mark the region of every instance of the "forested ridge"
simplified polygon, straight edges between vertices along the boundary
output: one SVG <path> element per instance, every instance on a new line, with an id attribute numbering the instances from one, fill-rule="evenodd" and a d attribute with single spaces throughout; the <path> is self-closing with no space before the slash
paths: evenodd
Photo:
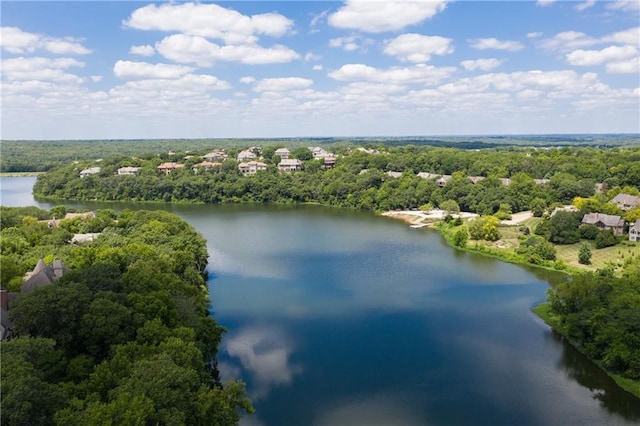
<path id="1" fill-rule="evenodd" d="M 69 270 L 55 282 L 19 294 L 10 305 L 9 316 L 13 323 L 11 339 L 1 343 L 2 425 L 224 425 L 237 424 L 241 413 L 252 410 L 241 382 L 220 383 L 216 366 L 217 348 L 224 330 L 209 314 L 205 275 L 207 256 L 205 240 L 188 223 L 166 212 L 98 210 L 95 217 L 77 217 L 61 220 L 53 227 L 48 219 L 65 216 L 65 207 L 57 207 L 48 212 L 34 207 L 22 208 L 1 207 L 2 288 L 18 292 L 24 273 L 32 269 L 41 258 L 49 263 L 59 258 Z M 96 239 L 79 245 L 68 244 L 72 234 L 79 232 L 101 233 Z"/>
<path id="2" fill-rule="evenodd" d="M 375 155 L 348 148 L 336 149 L 337 163 L 335 169 L 323 170 L 321 162 L 299 154 L 303 162 L 303 171 L 284 174 L 277 169 L 279 158 L 273 154 L 277 146 L 263 147 L 262 154 L 268 169 L 253 176 L 243 176 L 238 169 L 236 160 L 230 159 L 209 171 L 193 169 L 207 151 L 151 155 L 144 158 L 118 157 L 96 162 L 81 162 L 62 165 L 39 177 L 34 188 L 34 195 L 63 199 L 225 203 L 233 202 L 286 203 L 316 202 L 328 205 L 378 211 L 400 208 L 414 208 L 429 203 L 437 205 L 446 200 L 455 200 L 462 210 L 486 214 L 496 213 L 504 202 L 509 204 L 513 212 L 527 210 L 535 205 L 547 207 L 555 203 L 570 203 L 576 197 L 589 197 L 595 194 L 595 183 L 603 183 L 606 188 L 640 186 L 640 148 L 618 148 L 605 150 L 590 148 L 537 149 L 527 148 L 501 148 L 481 150 L 465 150 L 407 145 L 387 148 Z M 433 179 L 418 177 L 419 172 L 453 175 L 453 179 L 440 188 Z M 186 166 L 165 176 L 156 167 L 164 161 L 177 161 Z M 140 167 L 139 176 L 121 176 L 116 174 L 117 169 L 125 166 Z M 79 172 L 89 166 L 100 166 L 100 173 L 80 178 Z M 487 178 L 474 184 L 468 176 L 479 176 Z M 391 178 L 386 172 L 402 172 L 400 178 Z M 503 185 L 499 178 L 510 178 L 510 185 Z M 545 185 L 536 184 L 533 179 L 546 179 Z M 238 150 L 228 150 L 231 159 Z"/>

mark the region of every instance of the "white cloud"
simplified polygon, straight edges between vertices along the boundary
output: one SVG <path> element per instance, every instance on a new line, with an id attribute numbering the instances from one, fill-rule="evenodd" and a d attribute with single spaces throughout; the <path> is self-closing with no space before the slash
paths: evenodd
<path id="1" fill-rule="evenodd" d="M 249 76 L 246 76 L 239 79 L 240 83 L 247 84 L 251 84 L 255 82 L 257 80 L 253 77 Z"/>
<path id="2" fill-rule="evenodd" d="M 98 82 L 102 81 L 103 77 L 104 76 L 98 75 L 94 75 L 90 77 L 93 82 Z"/>
<path id="3" fill-rule="evenodd" d="M 550 5 L 556 2 L 556 0 L 537 0 L 536 3 L 537 6 L 545 7 Z"/>
<path id="4" fill-rule="evenodd" d="M 431 18 L 436 14 L 444 10 L 448 2 L 447 0 L 410 1 L 395 1 L 347 0 L 345 5 L 329 16 L 328 21 L 330 25 L 338 28 L 358 30 L 375 33 L 400 30 L 410 25 L 417 24 Z"/>
<path id="5" fill-rule="evenodd" d="M 316 15 L 314 15 L 311 21 L 309 26 L 310 28 L 310 33 L 315 33 L 320 31 L 316 28 L 319 24 L 319 23 L 326 19 L 327 16 L 329 15 L 330 9 L 328 9 Z"/>
<path id="6" fill-rule="evenodd" d="M 176 32 L 203 37 L 221 39 L 230 44 L 251 44 L 257 42 L 257 35 L 265 35 L 273 37 L 281 37 L 293 28 L 293 21 L 277 13 L 269 13 L 247 16 L 236 11 L 213 4 L 187 3 L 182 4 L 168 3 L 158 6 L 151 4 L 135 10 L 127 20 L 123 21 L 123 26 L 143 30 L 156 30 L 170 32 Z"/>
<path id="7" fill-rule="evenodd" d="M 589 36 L 582 32 L 570 31 L 566 31 L 557 34 L 550 38 L 541 41 L 538 46 L 545 50 L 556 51 L 570 51 L 579 48 L 591 46 L 599 43 L 599 40 Z"/>
<path id="8" fill-rule="evenodd" d="M 305 89 L 313 85 L 313 80 L 295 77 L 289 77 L 287 78 L 269 78 L 260 80 L 254 88 L 255 91 L 260 92 L 280 92 Z"/>
<path id="9" fill-rule="evenodd" d="M 321 71 L 323 68 L 323 66 L 318 64 L 316 65 L 314 65 L 312 69 L 315 71 Z"/>
<path id="10" fill-rule="evenodd" d="M 478 70 L 487 71 L 496 68 L 501 65 L 505 61 L 495 58 L 483 58 L 475 60 L 466 60 L 461 62 L 461 64 L 466 70 L 473 71 Z"/>
<path id="11" fill-rule="evenodd" d="M 232 62 L 240 62 L 246 64 L 258 64 L 281 63 L 289 62 L 300 57 L 298 53 L 284 46 L 278 45 L 267 48 L 253 44 L 249 45 L 232 45 L 220 46 L 201 37 L 182 34 L 177 34 L 166 37 L 155 46 L 157 52 L 171 60 L 182 63 L 192 63 L 202 66 L 210 66 L 217 61 Z"/>
<path id="12" fill-rule="evenodd" d="M 304 59 L 307 62 L 314 61 L 318 61 L 322 59 L 322 56 L 317 54 L 311 53 L 313 52 L 309 52 L 305 54 Z"/>
<path id="13" fill-rule="evenodd" d="M 152 64 L 145 62 L 137 62 L 120 60 L 115 63 L 113 71 L 115 76 L 125 80 L 136 79 L 177 79 L 193 71 L 192 67 L 168 64 Z"/>
<path id="14" fill-rule="evenodd" d="M 599 50 L 576 50 L 566 55 L 566 59 L 569 64 L 576 66 L 591 66 L 600 65 L 607 62 L 618 62 L 636 56 L 638 52 L 636 48 L 632 46 L 612 46 Z"/>
<path id="15" fill-rule="evenodd" d="M 149 56 L 153 56 L 155 54 L 155 50 L 152 46 L 148 45 L 140 45 L 136 46 L 132 46 L 129 51 L 129 54 L 131 54 L 149 57 Z"/>
<path id="16" fill-rule="evenodd" d="M 602 38 L 602 41 L 607 42 L 612 42 L 621 44 L 625 44 L 640 47 L 640 27 L 634 27 L 626 30 L 614 33 L 609 35 Z"/>
<path id="17" fill-rule="evenodd" d="M 543 35 L 541 32 L 530 32 L 525 35 L 529 38 L 537 38 Z"/>
<path id="18" fill-rule="evenodd" d="M 640 69 L 640 55 L 635 57 L 624 61 L 612 62 L 606 64 L 606 72 L 614 74 L 637 74 Z"/>
<path id="19" fill-rule="evenodd" d="M 588 0 L 582 3 L 578 3 L 578 4 L 574 6 L 574 9 L 581 12 L 594 6 L 596 2 L 595 0 Z"/>
<path id="20" fill-rule="evenodd" d="M 10 53 L 19 54 L 29 53 L 42 49 L 54 54 L 71 54 L 84 55 L 92 52 L 81 44 L 81 40 L 70 37 L 56 38 L 40 34 L 28 33 L 16 27 L 2 27 L 0 30 L 0 43 L 3 49 Z"/>
<path id="21" fill-rule="evenodd" d="M 454 49 L 451 39 L 438 36 L 428 36 L 417 34 L 410 33 L 403 34 L 391 40 L 385 42 L 384 54 L 394 56 L 401 61 L 405 62 L 422 63 L 429 61 L 432 55 L 444 55 L 453 53 Z"/>
<path id="22" fill-rule="evenodd" d="M 640 3 L 636 0 L 615 0 L 607 3 L 606 7 L 609 9 L 627 11 L 640 11 Z"/>
<path id="23" fill-rule="evenodd" d="M 373 44 L 374 40 L 357 35 L 353 35 L 349 36 L 334 38 L 329 40 L 329 46 L 335 48 L 340 48 L 346 51 L 354 51 L 359 49 L 364 52 L 366 51 L 367 47 Z"/>
<path id="24" fill-rule="evenodd" d="M 83 79 L 74 74 L 66 73 L 65 70 L 72 67 L 84 67 L 84 63 L 72 58 L 55 58 L 33 57 L 28 58 L 22 57 L 15 58 L 3 59 L 0 67 L 3 75 L 9 80 L 32 80 L 83 83 Z"/>
<path id="25" fill-rule="evenodd" d="M 420 83 L 428 85 L 438 84 L 442 80 L 451 76 L 455 71 L 455 67 L 439 67 L 429 66 L 421 64 L 404 68 L 395 67 L 387 69 L 379 69 L 363 64 L 346 64 L 339 69 L 329 73 L 329 77 L 339 81 L 360 81 L 377 82 L 393 84 L 405 84 Z"/>
<path id="26" fill-rule="evenodd" d="M 502 40 L 502 41 L 495 38 L 480 38 L 476 39 L 469 40 L 469 44 L 472 48 L 480 50 L 492 49 L 499 50 L 514 51 L 518 51 L 524 48 L 524 45 L 521 43 L 516 41 Z"/>

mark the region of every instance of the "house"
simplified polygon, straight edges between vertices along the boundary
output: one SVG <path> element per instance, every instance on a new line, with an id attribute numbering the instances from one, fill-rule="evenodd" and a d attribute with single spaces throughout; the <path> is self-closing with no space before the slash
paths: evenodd
<path id="1" fill-rule="evenodd" d="M 402 176 L 402 172 L 390 171 L 386 172 L 387 175 L 393 178 L 398 178 Z"/>
<path id="2" fill-rule="evenodd" d="M 0 289 L 0 340 L 4 341 L 11 337 L 11 331 L 13 327 L 13 323 L 9 318 L 9 309 L 13 302 L 17 297 L 20 294 L 16 292 L 9 292 L 5 289 Z"/>
<path id="3" fill-rule="evenodd" d="M 184 167 L 184 164 L 177 163 L 173 162 L 166 162 L 161 164 L 156 168 L 165 174 L 168 175 L 174 170 Z"/>
<path id="4" fill-rule="evenodd" d="M 635 224 L 630 227 L 629 230 L 629 240 L 632 241 L 636 242 L 640 242 L 640 219 L 636 219 Z"/>
<path id="5" fill-rule="evenodd" d="M 100 167 L 91 167 L 81 171 L 79 175 L 82 178 L 87 177 L 87 176 L 100 173 L 101 169 Z"/>
<path id="6" fill-rule="evenodd" d="M 616 204 L 619 208 L 623 210 L 627 210 L 635 208 L 640 206 L 640 197 L 632 195 L 620 193 L 610 201 Z"/>
<path id="7" fill-rule="evenodd" d="M 278 165 L 278 169 L 281 171 L 288 172 L 298 171 L 302 169 L 302 162 L 298 159 L 282 159 Z"/>
<path id="8" fill-rule="evenodd" d="M 544 179 L 544 178 L 542 179 L 534 179 L 534 183 L 538 185 L 545 185 L 551 181 L 548 179 Z"/>
<path id="9" fill-rule="evenodd" d="M 70 243 L 73 244 L 82 244 L 82 243 L 94 241 L 101 233 L 77 233 L 79 234 L 74 234 L 72 238 Z"/>
<path id="10" fill-rule="evenodd" d="M 27 274 L 24 281 L 21 286 L 21 293 L 27 293 L 39 287 L 49 285 L 63 276 L 63 275 L 70 270 L 64 265 L 60 259 L 54 259 L 53 263 L 50 265 L 45 264 L 44 260 L 40 259 L 33 271 Z"/>
<path id="11" fill-rule="evenodd" d="M 282 161 L 290 158 L 291 152 L 286 148 L 280 148 L 275 151 L 275 155 L 278 155 Z"/>
<path id="12" fill-rule="evenodd" d="M 253 161 L 248 162 L 242 162 L 237 165 L 239 169 L 243 175 L 254 175 L 259 171 L 267 169 L 267 164 L 261 162 Z"/>
<path id="13" fill-rule="evenodd" d="M 507 178 L 499 178 L 500 181 L 503 186 L 509 186 L 511 183 L 511 179 Z"/>
<path id="14" fill-rule="evenodd" d="M 624 220 L 620 216 L 616 215 L 610 215 L 599 213 L 589 213 L 584 215 L 582 222 L 583 225 L 593 225 L 601 229 L 612 229 L 615 235 L 622 235 L 624 231 Z"/>
<path id="15" fill-rule="evenodd" d="M 564 206 L 559 206 L 557 207 L 551 212 L 550 217 L 552 217 L 556 214 L 561 211 L 570 212 L 577 212 L 578 210 L 575 206 L 571 205 L 566 205 Z"/>
<path id="16" fill-rule="evenodd" d="M 70 219 L 81 218 L 82 220 L 87 219 L 95 218 L 96 216 L 92 210 L 88 212 L 80 213 L 66 213 L 63 219 Z M 40 222 L 46 222 L 49 228 L 58 228 L 62 219 L 54 219 L 39 221 Z"/>
<path id="17" fill-rule="evenodd" d="M 334 154 L 327 151 L 320 147 L 308 147 L 312 154 L 314 159 L 319 159 L 329 157 L 334 157 Z"/>
<path id="18" fill-rule="evenodd" d="M 206 171 L 210 170 L 214 167 L 218 167 L 222 164 L 218 162 L 214 162 L 204 161 L 202 162 L 197 164 L 193 167 L 193 171 L 197 173 L 199 169 L 202 169 Z"/>
<path id="19" fill-rule="evenodd" d="M 436 185 L 440 187 L 444 187 L 448 182 L 452 180 L 452 176 L 450 175 L 442 175 L 441 177 L 436 180 Z"/>
<path id="20" fill-rule="evenodd" d="M 367 149 L 363 147 L 358 147 L 357 150 L 371 155 L 378 155 L 379 153 L 380 152 L 376 149 Z"/>
<path id="21" fill-rule="evenodd" d="M 485 179 L 485 177 L 481 176 L 468 176 L 468 178 L 474 185 L 481 181 Z"/>
<path id="22" fill-rule="evenodd" d="M 336 158 L 332 156 L 328 157 L 325 157 L 323 161 L 322 169 L 326 170 L 335 168 L 336 162 Z"/>
<path id="23" fill-rule="evenodd" d="M 237 161 L 242 162 L 244 162 L 257 159 L 257 155 L 250 149 L 248 149 L 240 152 L 237 156 Z"/>
<path id="24" fill-rule="evenodd" d="M 220 162 L 225 161 L 228 157 L 228 156 L 224 151 L 220 150 L 215 150 L 207 154 L 202 157 L 205 161 L 212 162 Z"/>
<path id="25" fill-rule="evenodd" d="M 429 173 L 427 172 L 420 172 L 416 174 L 418 175 L 417 176 L 424 179 L 435 179 L 441 176 L 441 175 Z"/>
<path id="26" fill-rule="evenodd" d="M 117 170 L 117 174 L 120 175 L 126 175 L 137 176 L 139 172 L 140 168 L 138 167 L 122 167 Z"/>

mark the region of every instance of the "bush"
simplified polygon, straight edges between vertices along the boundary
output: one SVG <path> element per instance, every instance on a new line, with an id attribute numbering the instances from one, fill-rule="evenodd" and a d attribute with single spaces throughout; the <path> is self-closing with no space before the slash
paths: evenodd
<path id="1" fill-rule="evenodd" d="M 580 236 L 582 239 L 593 240 L 597 237 L 599 229 L 594 225 L 584 225 L 579 228 Z"/>
<path id="2" fill-rule="evenodd" d="M 616 245 L 618 241 L 610 228 L 606 230 L 600 230 L 597 235 L 595 239 L 595 244 L 597 249 L 608 247 Z"/>
<path id="3" fill-rule="evenodd" d="M 587 265 L 591 264 L 591 258 L 592 254 L 590 246 L 586 243 L 583 243 L 580 247 L 578 255 L 578 259 L 580 264 L 584 264 Z"/>
<path id="4" fill-rule="evenodd" d="M 455 233 L 453 242 L 456 247 L 465 247 L 467 243 L 468 239 L 468 232 L 466 228 L 467 227 L 460 227 Z"/>

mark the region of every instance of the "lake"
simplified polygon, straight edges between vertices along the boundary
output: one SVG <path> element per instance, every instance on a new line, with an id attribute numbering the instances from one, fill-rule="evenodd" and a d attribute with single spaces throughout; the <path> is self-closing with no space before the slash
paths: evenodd
<path id="1" fill-rule="evenodd" d="M 402 223 L 364 213 L 312 206 L 227 206 L 73 202 L 66 205 L 92 209 L 107 208 L 166 209 L 186 219 L 208 239 L 210 284 L 213 314 L 228 330 L 220 347 L 219 366 L 222 377 L 242 378 L 258 412 L 242 421 L 246 425 L 617 425 L 640 423 L 640 400 L 621 390 L 607 375 L 561 339 L 529 310 L 544 299 L 548 286 L 566 278 L 556 273 L 531 269 L 449 248 L 436 231 L 411 229 Z M 53 203 L 35 201 L 29 192 L 35 178 L 0 178 L 2 205 L 36 205 L 49 209 Z"/>

